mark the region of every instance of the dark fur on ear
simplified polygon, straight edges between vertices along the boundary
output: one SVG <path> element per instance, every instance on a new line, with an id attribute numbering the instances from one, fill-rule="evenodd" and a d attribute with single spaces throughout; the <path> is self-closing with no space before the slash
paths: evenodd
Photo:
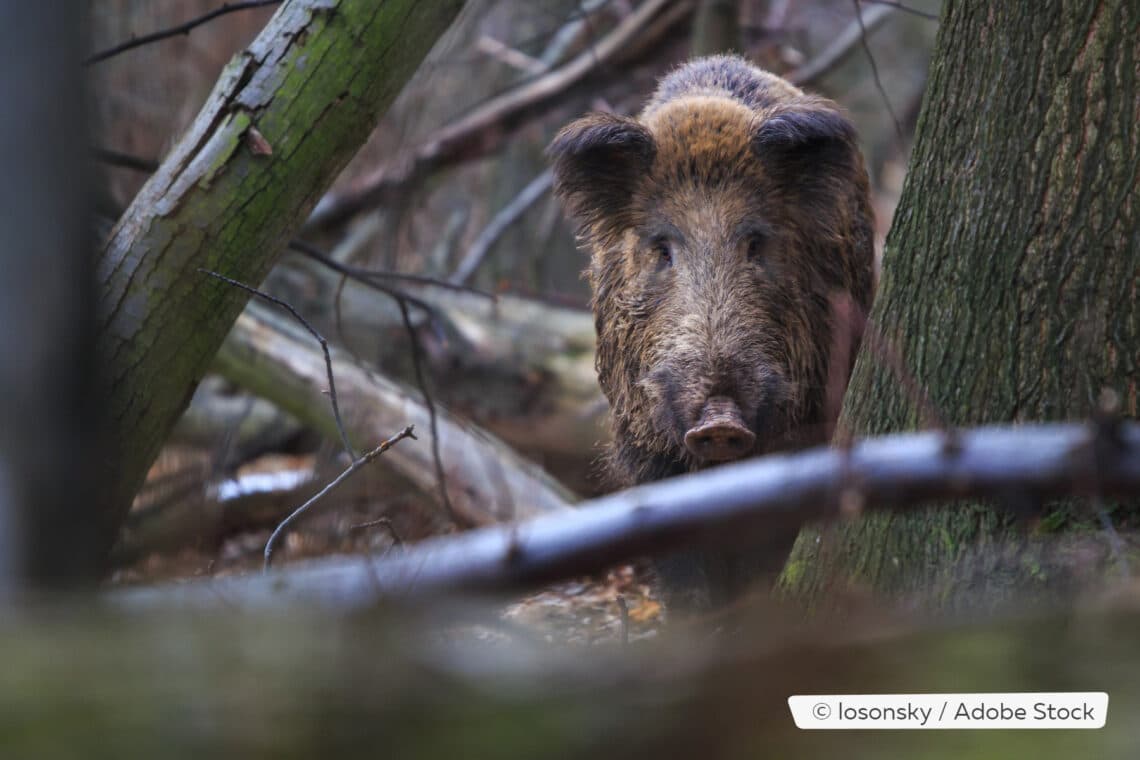
<path id="1" fill-rule="evenodd" d="M 649 173 L 656 151 L 655 139 L 645 127 L 633 119 L 609 114 L 594 113 L 575 121 L 559 132 L 546 151 L 553 164 L 555 192 L 562 201 L 569 215 L 579 226 L 584 235 L 600 240 L 617 235 L 627 226 L 632 194 L 640 178 Z"/>
<path id="2" fill-rule="evenodd" d="M 844 187 L 853 172 L 862 172 L 854 127 L 838 107 L 826 100 L 806 97 L 803 101 L 789 104 L 775 110 L 756 126 L 752 139 L 752 149 L 773 175 L 789 192 L 804 199 Z"/>
<path id="3" fill-rule="evenodd" d="M 760 156 L 773 152 L 793 150 L 833 143 L 850 146 L 856 139 L 855 129 L 849 120 L 833 106 L 823 101 L 809 101 L 803 104 L 790 105 L 775 111 L 757 126 L 753 139 L 753 147 Z"/>

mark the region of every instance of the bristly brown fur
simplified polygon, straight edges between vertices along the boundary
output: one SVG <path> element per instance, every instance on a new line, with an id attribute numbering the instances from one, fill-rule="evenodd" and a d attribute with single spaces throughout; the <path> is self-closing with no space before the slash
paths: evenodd
<path id="1" fill-rule="evenodd" d="M 597 371 L 612 410 L 614 438 L 607 465 L 615 485 L 626 486 L 698 468 L 683 438 L 710 396 L 731 396 L 757 437 L 754 454 L 817 441 L 829 425 L 825 396 L 833 338 L 831 298 L 844 293 L 865 311 L 872 299 L 872 217 L 868 179 L 852 125 L 834 103 L 804 93 L 783 80 L 734 57 L 714 57 L 687 63 L 666 78 L 638 119 L 593 114 L 566 126 L 550 146 L 557 191 L 591 255 L 589 270 L 598 340 Z"/>

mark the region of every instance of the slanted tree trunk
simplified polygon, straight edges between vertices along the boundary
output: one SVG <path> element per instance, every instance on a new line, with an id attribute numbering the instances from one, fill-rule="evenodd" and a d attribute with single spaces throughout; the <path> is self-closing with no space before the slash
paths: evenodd
<path id="1" fill-rule="evenodd" d="M 1140 384 L 1140 89 L 1140 0 L 1048 0 L 1032 4 L 952 0 L 946 4 L 909 176 L 884 255 L 883 277 L 871 317 L 886 342 L 893 344 L 908 372 L 950 424 L 1088 418 L 1104 387 L 1119 393 L 1123 414 L 1136 417 Z M 819 601 L 831 587 L 852 585 L 894 595 L 920 592 L 934 606 L 987 605 L 1075 588 L 1082 572 L 1096 578 L 1122 549 L 1105 550 L 1111 536 L 1092 519 L 1094 502 L 1046 505 L 1046 518 L 1031 531 L 978 503 L 957 504 L 918 515 L 875 515 L 800 537 L 783 577 L 789 590 L 810 601 Z M 865 341 L 844 403 L 843 422 L 858 435 L 928 426 L 921 409 L 884 356 Z M 1111 514 L 1118 528 L 1136 519 L 1135 501 Z"/>
<path id="2" fill-rule="evenodd" d="M 381 115 L 463 3 L 459 0 L 426 3 L 409 0 L 290 0 L 281 7 L 260 36 L 227 67 L 197 119 L 119 221 L 96 264 L 101 300 L 97 347 L 108 384 L 109 439 L 97 461 L 110 483 L 96 499 L 102 544 L 108 550 L 138 485 L 247 298 L 247 294 L 197 271 L 204 267 L 253 284 L 263 278 L 287 239 L 296 231 L 324 191 L 370 133 Z"/>

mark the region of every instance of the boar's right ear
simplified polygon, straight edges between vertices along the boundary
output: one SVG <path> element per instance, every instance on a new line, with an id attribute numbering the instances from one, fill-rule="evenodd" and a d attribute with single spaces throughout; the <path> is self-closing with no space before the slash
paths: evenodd
<path id="1" fill-rule="evenodd" d="M 565 127 L 553 140 L 546 152 L 553 165 L 555 193 L 563 203 L 568 215 L 586 235 L 602 238 L 619 234 L 627 226 L 632 194 L 640 178 L 649 173 L 656 151 L 656 145 L 650 131 L 633 119 L 609 114 L 595 113 L 584 117 Z"/>

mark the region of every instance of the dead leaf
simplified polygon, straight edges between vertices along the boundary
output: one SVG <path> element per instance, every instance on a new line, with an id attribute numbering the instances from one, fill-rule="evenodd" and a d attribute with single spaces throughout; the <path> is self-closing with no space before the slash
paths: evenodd
<path id="1" fill-rule="evenodd" d="M 273 154 L 273 150 L 271 145 L 261 133 L 254 126 L 250 126 L 246 133 L 246 141 L 249 148 L 254 155 L 261 155 L 268 156 Z"/>

